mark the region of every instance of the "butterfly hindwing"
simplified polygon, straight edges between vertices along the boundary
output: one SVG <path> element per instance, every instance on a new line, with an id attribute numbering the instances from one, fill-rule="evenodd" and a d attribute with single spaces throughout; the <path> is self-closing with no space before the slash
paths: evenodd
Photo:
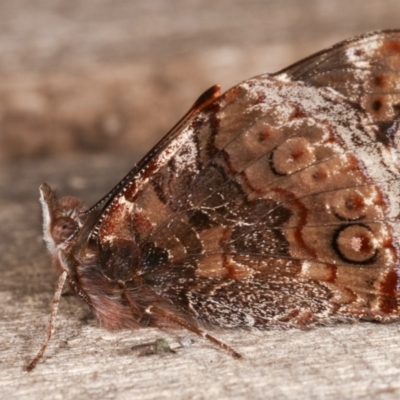
<path id="1" fill-rule="evenodd" d="M 212 102 L 183 124 L 173 139 L 152 158 L 108 205 L 99 229 L 99 244 L 117 254 L 122 248 L 119 243 L 136 243 L 139 256 L 131 271 L 132 282 L 139 275 L 159 295 L 197 319 L 223 326 L 267 326 L 281 323 L 296 317 L 300 324 L 337 318 L 359 317 L 383 319 L 385 314 L 396 311 L 395 288 L 397 283 L 398 253 L 395 241 L 398 229 L 388 208 L 388 196 L 399 191 L 394 178 L 398 172 L 393 160 L 383 158 L 384 146 L 376 143 L 370 115 L 358 104 L 366 90 L 359 81 L 356 87 L 360 94 L 351 96 L 340 84 L 354 81 L 362 63 L 382 66 L 384 61 L 366 52 L 387 38 L 383 36 L 364 38 L 335 47 L 275 76 L 262 75 L 239 84 Z M 239 308 L 249 294 L 254 293 L 252 304 Z M 348 60 L 350 54 L 360 58 L 358 67 Z M 374 171 L 368 156 L 374 165 L 381 163 L 385 170 Z M 389 55 L 389 63 L 395 63 L 396 57 Z M 285 293 L 292 301 L 282 301 Z"/>

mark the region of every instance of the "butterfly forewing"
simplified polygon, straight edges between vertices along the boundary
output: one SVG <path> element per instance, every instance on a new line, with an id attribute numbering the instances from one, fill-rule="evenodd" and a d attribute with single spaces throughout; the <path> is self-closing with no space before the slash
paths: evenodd
<path id="1" fill-rule="evenodd" d="M 345 41 L 293 65 L 274 75 L 291 80 L 301 81 L 316 87 L 331 87 L 343 94 L 347 99 L 356 103 L 364 109 L 382 129 L 391 121 L 398 119 L 400 110 L 400 83 L 399 79 L 400 59 L 400 33 L 396 31 L 387 31 L 367 34 L 358 38 Z M 384 133 L 376 139 L 390 139 Z"/>

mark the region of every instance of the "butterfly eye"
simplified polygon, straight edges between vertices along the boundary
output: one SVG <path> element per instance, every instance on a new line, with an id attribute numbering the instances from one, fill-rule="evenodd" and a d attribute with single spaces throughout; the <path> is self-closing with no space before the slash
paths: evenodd
<path id="1" fill-rule="evenodd" d="M 68 217 L 61 217 L 56 219 L 53 225 L 52 230 L 52 236 L 54 240 L 57 244 L 64 242 L 66 240 L 73 234 L 77 227 L 77 223 L 72 219 Z"/>

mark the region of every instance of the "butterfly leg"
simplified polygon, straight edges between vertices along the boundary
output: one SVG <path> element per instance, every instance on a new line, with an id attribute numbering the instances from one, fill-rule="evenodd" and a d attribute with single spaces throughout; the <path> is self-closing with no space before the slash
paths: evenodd
<path id="1" fill-rule="evenodd" d="M 48 344 L 53 336 L 55 329 L 55 322 L 58 310 L 58 308 L 62 292 L 63 287 L 65 283 L 67 276 L 67 271 L 63 271 L 59 278 L 54 295 L 52 303 L 52 309 L 50 317 L 49 324 L 47 331 L 47 336 L 35 358 L 30 362 L 26 369 L 27 369 L 28 373 L 32 371 L 43 356 Z"/>
<path id="2" fill-rule="evenodd" d="M 210 341 L 226 351 L 232 356 L 237 359 L 242 358 L 242 355 L 236 351 L 231 347 L 203 330 L 195 326 L 190 323 L 179 318 L 172 314 L 172 313 L 152 305 L 146 308 L 145 313 L 150 314 L 156 314 L 196 334 Z"/>

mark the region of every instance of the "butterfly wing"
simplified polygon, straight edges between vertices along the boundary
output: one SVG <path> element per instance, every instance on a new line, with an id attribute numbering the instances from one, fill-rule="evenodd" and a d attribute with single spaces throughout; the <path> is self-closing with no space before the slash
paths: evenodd
<path id="1" fill-rule="evenodd" d="M 397 219 L 400 195 L 395 141 L 377 140 L 376 125 L 393 117 L 388 111 L 378 118 L 367 105 L 376 100 L 376 96 L 396 96 L 398 54 L 396 44 L 400 34 L 394 32 L 371 35 L 343 43 L 293 66 L 275 75 L 262 75 L 239 84 L 200 110 L 181 124 L 171 140 L 164 139 L 163 144 L 131 177 L 107 204 L 92 236 L 98 241 L 102 272 L 113 280 L 122 280 L 131 294 L 145 286 L 152 300 L 164 301 L 169 308 L 199 320 L 226 327 L 249 326 L 300 325 L 346 318 L 365 318 L 389 320 L 398 318 L 397 290 L 398 280 L 398 236 L 400 229 Z M 373 89 L 373 76 L 379 72 L 387 88 L 383 93 Z M 386 99 L 383 108 L 390 108 Z"/>
<path id="2" fill-rule="evenodd" d="M 340 92 L 348 99 L 361 106 L 365 111 L 369 113 L 380 129 L 380 133 L 384 136 L 387 130 L 399 116 L 400 110 L 400 88 L 399 77 L 400 55 L 400 32 L 395 30 L 369 33 L 354 39 L 347 40 L 298 62 L 273 75 L 281 78 L 285 77 L 290 80 L 301 81 L 316 87 L 330 87 Z M 376 139 L 384 140 L 383 136 Z"/>

